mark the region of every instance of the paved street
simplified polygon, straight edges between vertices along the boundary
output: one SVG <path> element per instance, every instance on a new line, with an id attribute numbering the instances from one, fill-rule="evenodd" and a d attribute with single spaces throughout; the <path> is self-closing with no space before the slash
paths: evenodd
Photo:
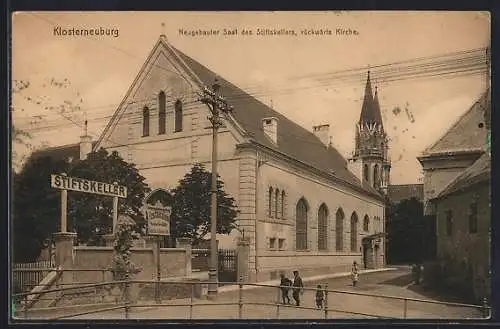
<path id="1" fill-rule="evenodd" d="M 305 282 L 306 287 L 314 287 L 318 284 L 328 284 L 328 290 L 338 290 L 328 294 L 328 310 L 327 318 L 362 318 L 366 319 L 379 317 L 404 318 L 406 305 L 406 317 L 424 319 L 453 319 L 476 318 L 482 317 L 480 312 L 469 308 L 426 303 L 414 301 L 409 301 L 372 296 L 363 296 L 344 293 L 349 292 L 376 295 L 397 296 L 402 298 L 429 299 L 407 288 L 411 283 L 411 277 L 407 268 L 398 268 L 397 270 L 360 275 L 359 287 L 353 288 L 348 277 L 330 279 L 317 282 Z M 220 294 L 215 301 L 201 300 L 195 300 L 193 307 L 181 305 L 190 303 L 190 299 L 167 301 L 168 306 L 158 307 L 133 308 L 130 314 L 130 319 L 238 319 L 239 315 L 238 309 L 239 291 L 233 291 Z M 241 296 L 243 304 L 241 311 L 242 319 L 325 319 L 325 310 L 299 308 L 277 304 L 278 292 L 276 287 L 260 287 L 248 290 L 243 290 Z M 124 309 L 113 311 L 79 316 L 72 319 L 125 319 Z M 315 291 L 305 291 L 302 297 L 301 307 L 314 308 Z M 225 303 L 233 305 L 215 305 L 218 303 Z"/>

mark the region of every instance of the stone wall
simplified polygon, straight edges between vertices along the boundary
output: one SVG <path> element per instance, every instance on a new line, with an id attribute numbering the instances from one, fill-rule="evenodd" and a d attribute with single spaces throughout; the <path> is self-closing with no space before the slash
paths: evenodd
<path id="1" fill-rule="evenodd" d="M 105 269 L 110 267 L 112 259 L 113 251 L 113 247 L 98 247 L 78 246 L 74 248 L 74 269 Z M 185 249 L 177 248 L 162 248 L 160 254 L 161 277 L 184 276 L 191 274 L 186 272 L 186 266 L 187 258 Z M 136 277 L 137 280 L 148 280 L 155 279 L 157 271 L 153 248 L 132 248 L 132 262 L 143 269 Z M 99 271 L 85 272 L 81 272 L 74 272 L 71 274 L 75 282 L 99 282 L 111 280 L 111 272 L 104 273 Z"/>
<path id="2" fill-rule="evenodd" d="M 442 266 L 444 279 L 450 283 L 467 288 L 478 298 L 490 295 L 490 252 L 491 244 L 489 235 L 491 223 L 490 192 L 490 184 L 485 184 L 467 192 L 451 196 L 441 200 L 437 204 L 437 240 L 438 258 Z M 477 233 L 470 233 L 469 228 L 469 207 L 472 202 L 476 202 L 478 210 L 477 219 Z M 446 233 L 446 213 L 449 209 L 453 211 L 452 229 L 451 236 Z"/>

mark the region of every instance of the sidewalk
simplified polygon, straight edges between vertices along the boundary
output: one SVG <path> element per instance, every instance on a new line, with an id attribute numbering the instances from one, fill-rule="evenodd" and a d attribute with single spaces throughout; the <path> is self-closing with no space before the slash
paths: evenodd
<path id="1" fill-rule="evenodd" d="M 352 274 L 349 272 L 341 272 L 339 273 L 334 273 L 302 278 L 303 283 L 310 282 L 318 282 L 316 281 L 331 279 L 350 276 Z M 262 282 L 256 282 L 253 284 L 259 284 L 254 286 L 250 285 L 244 285 L 241 290 L 260 289 L 264 288 L 262 286 L 272 286 L 274 287 L 279 286 L 281 280 L 277 279 L 278 280 L 274 280 Z M 382 268 L 378 269 L 359 270 L 360 275 L 364 274 L 381 272 L 388 271 L 393 271 L 398 269 L 396 268 Z M 239 284 L 234 285 L 219 287 L 218 292 L 221 293 L 230 292 L 239 290 Z M 258 285 L 263 285 L 259 287 Z"/>

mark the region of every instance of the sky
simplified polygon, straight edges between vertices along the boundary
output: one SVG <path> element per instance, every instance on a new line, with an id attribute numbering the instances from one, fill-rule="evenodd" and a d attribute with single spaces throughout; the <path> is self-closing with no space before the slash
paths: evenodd
<path id="1" fill-rule="evenodd" d="M 251 94 L 310 131 L 314 125 L 329 124 L 333 144 L 347 159 L 353 151 L 355 126 L 360 114 L 366 76 L 360 77 L 359 82 L 347 84 L 332 81 L 320 84 L 316 76 L 345 69 L 369 67 L 411 59 L 486 47 L 490 40 L 490 16 L 484 12 L 70 12 L 23 12 L 12 15 L 12 80 L 30 84 L 13 94 L 13 125 L 31 133 L 33 147 L 56 146 L 78 142 L 85 117 L 89 120 L 89 133 L 97 139 L 124 96 L 162 32 L 172 45 Z M 486 88 L 486 76 L 455 77 L 451 79 L 426 79 L 377 83 L 377 76 L 372 73 L 372 82 L 377 85 L 385 129 L 391 140 L 391 184 L 413 184 L 421 180 L 421 167 L 416 158 L 427 147 L 434 143 L 474 102 Z M 56 27 L 114 30 L 111 35 L 83 36 L 58 35 Z M 325 36 L 302 36 L 301 29 L 329 29 L 334 31 L 338 28 L 355 30 L 358 34 Z M 254 35 L 258 29 L 294 29 L 298 36 L 272 36 Z M 178 30 L 220 30 L 218 36 L 182 35 Z M 407 108 L 414 118 L 413 123 L 403 111 L 395 116 L 394 108 Z M 223 29 L 238 30 L 238 35 L 223 36 Z M 243 29 L 255 31 L 253 36 L 242 35 Z M 14 145 L 16 152 L 27 153 L 27 149 Z"/>

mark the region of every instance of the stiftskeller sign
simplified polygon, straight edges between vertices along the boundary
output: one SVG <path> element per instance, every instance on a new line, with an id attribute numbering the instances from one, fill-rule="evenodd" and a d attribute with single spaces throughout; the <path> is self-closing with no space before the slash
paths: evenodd
<path id="1" fill-rule="evenodd" d="M 98 182 L 80 178 L 70 177 L 62 175 L 52 174 L 51 177 L 51 187 L 61 189 L 83 192 L 87 193 L 104 195 L 122 198 L 127 198 L 127 187 L 115 184 L 111 184 L 103 182 Z"/>

